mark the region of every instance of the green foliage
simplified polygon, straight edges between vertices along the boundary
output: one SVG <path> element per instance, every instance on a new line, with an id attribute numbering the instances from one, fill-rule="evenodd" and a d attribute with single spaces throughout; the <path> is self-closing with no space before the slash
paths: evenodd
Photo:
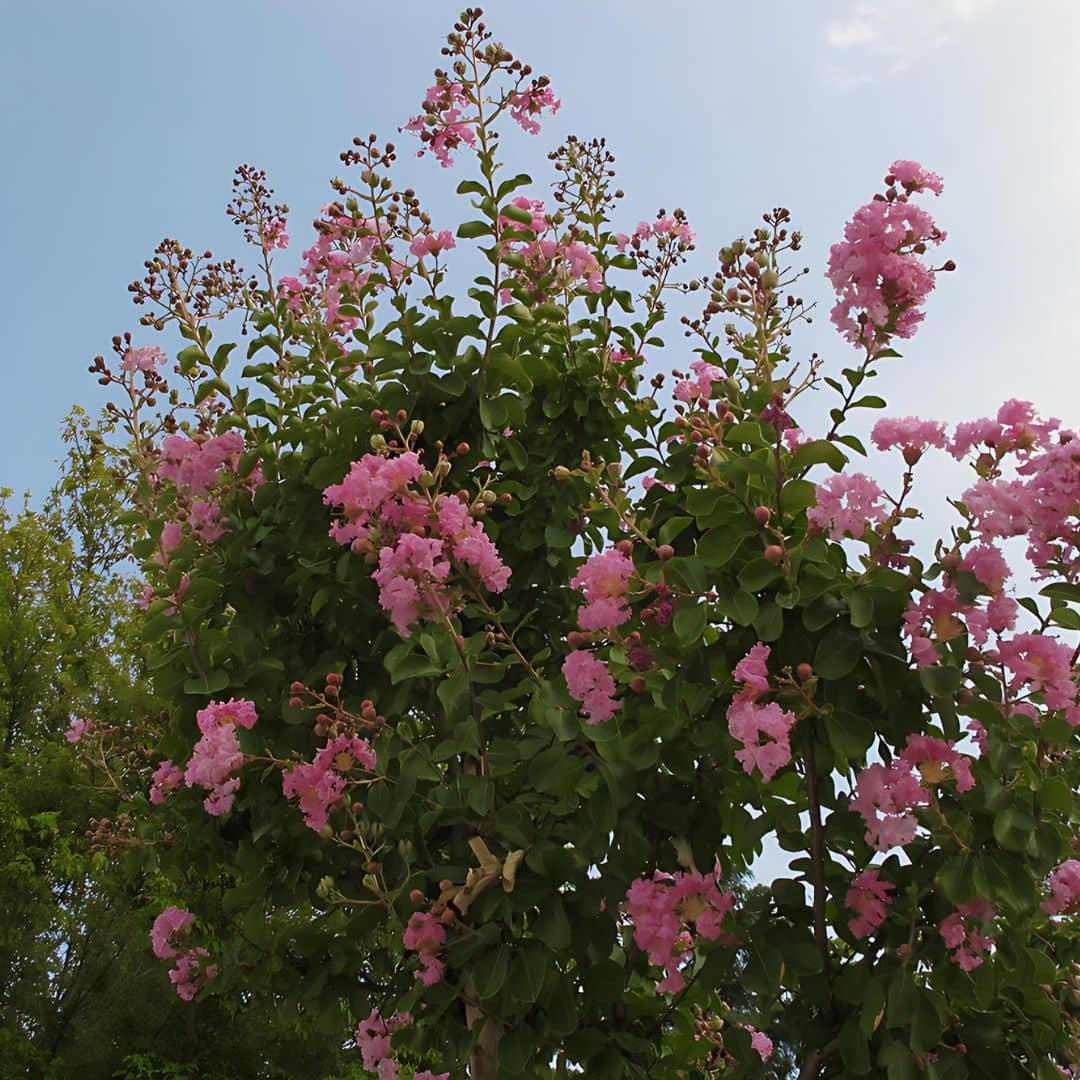
<path id="1" fill-rule="evenodd" d="M 263 244 L 266 284 L 222 293 L 220 311 L 190 307 L 206 284 L 165 244 L 160 259 L 175 279 L 164 315 L 187 340 L 167 415 L 148 412 L 163 387 L 156 372 L 113 375 L 128 397 L 114 414 L 127 425 L 134 553 L 154 587 L 140 635 L 155 691 L 171 714 L 154 756 L 185 762 L 199 733 L 195 716 L 212 698 L 254 701 L 260 721 L 238 737 L 247 762 L 229 814 L 206 815 L 201 793 L 183 787 L 137 818 L 131 868 L 160 875 L 160 900 L 190 907 L 219 971 L 199 1000 L 292 1017 L 313 1043 L 337 1047 L 371 1012 L 412 1014 L 393 1041 L 402 1066 L 483 1077 L 735 1077 L 758 1076 L 1034 1076 L 1075 1058 L 1078 949 L 1072 919 L 1050 920 L 1039 907 L 1047 874 L 1069 856 L 1076 822 L 1076 733 L 1049 709 L 1040 724 L 1011 708 L 1000 677 L 961 634 L 940 633 L 940 664 L 915 670 L 900 632 L 905 610 L 946 567 L 907 557 L 896 532 L 910 512 L 903 504 L 854 542 L 840 543 L 809 518 L 821 481 L 865 449 L 842 429 L 850 410 L 884 404 L 861 390 L 889 349 L 825 382 L 843 396 L 826 437 L 791 447 L 777 416 L 818 384 L 818 363 L 800 380 L 787 340 L 804 309 L 781 300 L 797 279 L 784 260 L 798 245 L 783 210 L 720 256 L 733 290 L 704 279 L 709 304 L 743 325 L 716 335 L 706 319 L 688 324 L 700 359 L 714 366 L 713 402 L 666 417 L 640 390 L 642 353 L 661 349 L 659 328 L 687 246 L 672 233 L 653 247 L 616 238 L 606 150 L 572 141 L 555 153 L 560 215 L 550 228 L 587 246 L 603 279 L 595 290 L 535 268 L 529 213 L 507 204 L 529 177 L 498 183 L 494 129 L 478 120 L 480 173 L 457 188 L 468 204 L 458 240 L 475 240 L 486 265 L 462 300 L 444 293 L 441 269 L 395 267 L 388 249 L 375 245 L 368 278 L 345 289 L 336 315 L 312 292 L 298 306 L 281 297 Z M 486 590 L 459 558 L 447 570 L 448 611 L 397 633 L 371 576 L 379 534 L 338 545 L 323 492 L 366 454 L 390 455 L 421 453 L 425 498 L 460 490 L 513 573 L 505 592 Z M 968 792 L 947 768 L 920 772 L 928 793 L 906 854 L 874 863 L 895 889 L 888 916 L 871 937 L 855 937 L 846 898 L 854 875 L 877 857 L 849 800 L 856 775 L 921 733 L 956 743 L 971 718 L 989 731 Z M 746 892 L 715 938 L 699 933 L 679 991 L 666 997 L 622 910 L 630 883 L 652 875 L 721 867 L 728 882 L 743 882 L 768 839 L 791 856 L 790 876 Z M 727 721 L 738 663 L 757 642 L 769 643 L 773 699 L 793 715 L 793 761 L 768 782 L 742 766 Z M 192 494 L 163 476 L 155 440 L 179 426 L 198 442 L 241 431 L 245 450 L 213 493 L 228 531 L 207 544 L 187 526 L 175 547 L 161 538 L 193 514 Z M 283 797 L 281 775 L 339 733 L 371 736 L 378 760 L 373 775 L 342 764 L 348 787 L 318 831 Z M 584 557 L 627 539 L 635 562 L 627 625 L 579 635 L 572 580 Z M 347 208 L 405 244 L 412 195 L 382 181 L 393 154 L 364 144 L 360 188 L 335 185 Z M 608 666 L 621 707 L 612 720 L 590 726 L 562 676 L 569 634 Z M 950 958 L 939 927 L 958 905 L 980 898 L 994 904 L 996 945 L 970 973 Z M 417 909 L 446 913 L 445 978 L 425 987 L 402 934 Z M 252 334 L 242 373 L 226 375 L 229 346 L 214 342 L 210 320 L 241 305 Z M 1077 593 L 1058 581 L 1042 594 L 1051 607 L 1040 628 L 1073 625 Z M 269 194 L 248 182 L 234 212 L 246 224 L 270 217 Z M 768 1032 L 778 1047 L 768 1065 L 754 1052 L 747 1024 Z M 662 484 L 641 492 L 633 479 L 654 471 Z M 49 822 L 25 817 L 27 836 Z"/>

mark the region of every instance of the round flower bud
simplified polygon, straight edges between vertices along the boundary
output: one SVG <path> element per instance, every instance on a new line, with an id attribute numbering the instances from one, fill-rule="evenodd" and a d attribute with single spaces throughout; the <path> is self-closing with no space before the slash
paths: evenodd
<path id="1" fill-rule="evenodd" d="M 674 548 L 669 544 L 662 544 L 657 549 L 657 556 L 662 561 L 666 561 L 675 555 Z"/>
<path id="2" fill-rule="evenodd" d="M 628 539 L 624 539 L 617 542 L 615 546 L 616 550 L 623 554 L 628 556 L 632 555 L 634 547 L 633 542 Z"/>
<path id="3" fill-rule="evenodd" d="M 784 555 L 783 549 L 778 545 L 773 544 L 766 547 L 763 553 L 765 559 L 772 564 L 776 565 L 782 562 Z"/>
<path id="4" fill-rule="evenodd" d="M 635 692 L 640 692 L 644 690 L 646 686 L 646 679 L 642 676 L 638 675 L 633 678 L 630 683 L 630 689 Z"/>
<path id="5" fill-rule="evenodd" d="M 760 504 L 754 511 L 754 517 L 756 522 L 760 525 L 765 525 L 769 522 L 771 515 L 771 511 L 769 507 Z"/>
<path id="6" fill-rule="evenodd" d="M 801 682 L 805 682 L 814 677 L 813 667 L 808 663 L 804 662 L 798 665 L 796 669 L 796 675 Z"/>

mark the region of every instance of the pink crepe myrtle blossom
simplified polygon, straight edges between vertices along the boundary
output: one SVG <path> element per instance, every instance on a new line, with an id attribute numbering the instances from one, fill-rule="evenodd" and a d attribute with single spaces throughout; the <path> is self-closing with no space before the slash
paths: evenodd
<path id="1" fill-rule="evenodd" d="M 154 955 L 160 959 L 171 959 L 180 954 L 179 942 L 186 938 L 194 924 L 194 916 L 189 912 L 175 906 L 168 906 L 155 918 L 150 934 Z"/>
<path id="2" fill-rule="evenodd" d="M 398 1075 L 397 1066 L 393 1059 L 392 1036 L 396 1031 L 410 1023 L 411 1019 L 408 1012 L 397 1012 L 388 1019 L 383 1018 L 378 1008 L 372 1010 L 367 1018 L 359 1022 L 355 1039 L 357 1049 L 360 1051 L 364 1069 L 376 1073 L 380 1080 L 397 1080 Z"/>
<path id="3" fill-rule="evenodd" d="M 958 905 L 955 911 L 943 920 L 940 927 L 941 936 L 947 949 L 951 951 L 950 959 L 965 971 L 969 972 L 983 964 L 983 954 L 988 953 L 995 940 L 985 934 L 995 916 L 995 908 L 985 899 L 976 899 Z"/>
<path id="4" fill-rule="evenodd" d="M 920 259 L 919 251 L 942 242 L 945 237 L 925 210 L 910 203 L 906 192 L 896 197 L 878 197 L 858 209 L 845 226 L 842 240 L 831 247 L 827 275 L 838 297 L 830 315 L 835 326 L 853 346 L 877 350 L 880 339 L 890 333 L 902 338 L 911 337 L 924 316 L 921 307 L 935 284 L 935 272 Z M 925 177 L 911 188 L 911 194 L 924 188 L 936 194 L 941 190 L 940 178 L 912 162 L 897 162 L 906 178 Z"/>
<path id="5" fill-rule="evenodd" d="M 416 156 L 421 157 L 428 149 L 445 169 L 453 164 L 452 153 L 462 146 L 475 147 L 477 139 L 475 130 L 476 118 L 465 116 L 472 104 L 461 83 L 446 83 L 428 87 L 423 105 L 424 112 L 410 118 L 402 129 L 418 136 L 423 144 Z"/>
<path id="6" fill-rule="evenodd" d="M 1071 913 L 1076 910 L 1080 901 L 1080 860 L 1068 859 L 1054 869 L 1047 884 L 1052 895 L 1040 904 L 1041 909 L 1049 915 Z"/>
<path id="7" fill-rule="evenodd" d="M 767 662 L 771 652 L 771 647 L 758 641 L 750 650 L 734 667 L 733 674 L 734 681 L 743 683 L 743 688 L 739 696 L 752 701 L 762 694 L 769 692 L 770 688 L 768 677 Z"/>
<path id="8" fill-rule="evenodd" d="M 796 716 L 775 703 L 762 704 L 741 694 L 734 699 L 727 713 L 729 733 L 744 746 L 734 754 L 748 776 L 758 767 L 765 782 L 771 781 L 774 775 L 791 762 L 790 733 L 796 722 Z"/>
<path id="9" fill-rule="evenodd" d="M 442 230 L 437 233 L 433 232 L 414 236 L 410 244 L 410 252 L 414 255 L 421 258 L 429 255 L 436 256 L 442 252 L 453 249 L 456 245 L 455 237 L 449 230 Z"/>
<path id="10" fill-rule="evenodd" d="M 244 759 L 236 733 L 237 726 L 249 729 L 258 721 L 254 703 L 244 700 L 227 702 L 214 702 L 198 712 L 196 717 L 201 736 L 194 749 L 184 774 L 187 787 L 201 786 L 211 792 L 204 800 L 204 807 L 209 814 L 217 816 L 227 813 L 231 809 L 240 781 L 233 774 L 242 766 Z"/>
<path id="11" fill-rule="evenodd" d="M 906 762 L 898 761 L 889 766 L 875 763 L 868 766 L 858 774 L 853 795 L 849 802 L 850 808 L 861 815 L 866 825 L 866 842 L 877 850 L 886 851 L 895 846 L 904 846 L 914 838 L 918 823 L 912 808 L 929 803 L 929 794 L 912 773 L 911 768 Z"/>
<path id="12" fill-rule="evenodd" d="M 1077 687 L 1072 678 L 1072 648 L 1048 634 L 1023 633 L 999 641 L 997 649 L 998 657 L 1008 676 L 1007 688 L 1011 691 L 1026 691 L 1030 693 L 1041 693 L 1048 709 L 1066 709 L 1066 719 L 1074 726 L 1080 724 L 1080 709 L 1077 705 Z"/>
<path id="13" fill-rule="evenodd" d="M 69 727 L 65 734 L 65 740 L 72 744 L 76 744 L 89 732 L 93 730 L 93 722 L 77 717 L 71 717 L 69 723 Z"/>
<path id="14" fill-rule="evenodd" d="M 894 182 L 912 190 L 920 190 L 924 188 L 931 191 L 936 195 L 940 195 L 943 190 L 943 182 L 941 176 L 926 169 L 917 162 L 909 160 L 897 160 L 891 164 L 886 182 L 890 183 Z"/>
<path id="15" fill-rule="evenodd" d="M 631 884 L 623 904 L 623 911 L 632 924 L 635 944 L 648 954 L 649 962 L 663 970 L 664 976 L 657 984 L 657 991 L 673 993 L 683 988 L 687 982 L 679 969 L 692 957 L 695 935 L 713 941 L 721 936 L 721 922 L 734 905 L 733 893 L 719 891 L 719 864 L 711 875 L 682 871 L 672 874 L 656 870 L 651 879 L 641 878 Z"/>
<path id="16" fill-rule="evenodd" d="M 1049 447 L 1054 434 L 1060 427 L 1060 421 L 1054 418 L 1046 419 L 1040 418 L 1033 403 L 1017 399 L 1009 399 L 1000 406 L 994 418 L 983 418 L 958 423 L 949 444 L 949 451 L 958 460 L 962 460 L 974 449 L 989 449 L 1000 455 L 1021 451 L 1032 451 Z"/>
<path id="17" fill-rule="evenodd" d="M 405 949 L 417 952 L 421 966 L 421 970 L 414 972 L 414 977 L 418 979 L 426 986 L 431 986 L 441 981 L 445 970 L 445 963 L 436 955 L 446 942 L 446 930 L 439 918 L 429 912 L 414 912 L 410 917 L 404 933 L 403 944 Z"/>
<path id="18" fill-rule="evenodd" d="M 234 472 L 245 447 L 243 436 L 233 430 L 201 442 L 179 434 L 168 435 L 162 441 L 156 471 L 159 478 L 173 482 L 179 492 L 196 497 L 205 495 L 218 484 L 227 472 Z"/>
<path id="19" fill-rule="evenodd" d="M 152 775 L 152 784 L 148 797 L 150 804 L 156 806 L 163 803 L 166 795 L 181 785 L 185 772 L 169 760 L 163 760 Z"/>
<path id="20" fill-rule="evenodd" d="M 261 239 L 263 247 L 268 251 L 278 249 L 285 250 L 291 240 L 287 232 L 287 224 L 285 218 L 277 217 L 266 222 L 262 230 Z"/>
<path id="21" fill-rule="evenodd" d="M 865 938 L 876 931 L 885 921 L 892 898 L 890 894 L 895 888 L 894 883 L 880 880 L 880 870 L 868 868 L 855 877 L 845 897 L 844 906 L 855 913 L 848 923 L 849 930 L 858 939 Z"/>
<path id="22" fill-rule="evenodd" d="M 531 223 L 526 226 L 501 213 L 498 219 L 498 227 L 500 234 L 506 229 L 517 229 L 528 228 L 535 234 L 539 236 L 546 232 L 549 226 L 544 201 L 530 198 L 522 195 L 511 199 L 510 205 L 527 212 L 531 217 Z"/>
<path id="23" fill-rule="evenodd" d="M 935 785 L 951 779 L 955 781 L 957 791 L 962 793 L 970 790 L 976 785 L 971 772 L 971 759 L 957 752 L 951 743 L 943 739 L 913 733 L 908 739 L 899 759 L 919 773 L 925 785 Z"/>
<path id="24" fill-rule="evenodd" d="M 226 531 L 220 523 L 221 509 L 218 505 L 198 499 L 192 505 L 187 521 L 187 525 L 193 536 L 197 537 L 206 543 L 213 543 L 224 535 Z"/>
<path id="25" fill-rule="evenodd" d="M 381 548 L 379 552 L 379 569 L 372 574 L 372 578 L 380 587 L 379 599 L 382 607 L 388 612 L 393 623 L 403 637 L 411 636 L 410 626 L 422 618 L 437 618 L 447 610 L 441 587 L 449 575 L 451 568 L 443 553 L 443 543 L 440 539 L 423 537 L 412 533 L 404 533 L 398 537 L 394 545 Z"/>
<path id="26" fill-rule="evenodd" d="M 511 576 L 490 537 L 467 503 L 455 496 L 441 495 L 433 502 L 413 486 L 424 471 L 416 452 L 410 451 L 388 456 L 369 454 L 352 464 L 343 482 L 325 488 L 324 503 L 341 507 L 341 519 L 331 525 L 330 536 L 379 564 L 371 576 L 378 586 L 380 603 L 403 638 L 411 636 L 413 625 L 422 620 L 438 621 L 457 610 L 460 600 L 452 586 L 455 578 L 473 573 L 489 592 L 503 592 Z"/>
<path id="27" fill-rule="evenodd" d="M 847 535 L 859 540 L 868 528 L 881 524 L 886 518 L 885 508 L 881 505 L 882 491 L 872 479 L 859 472 L 837 473 L 816 486 L 817 505 L 807 511 L 808 520 L 828 532 L 833 539 L 840 540 Z"/>
<path id="28" fill-rule="evenodd" d="M 669 483 L 658 480 L 653 474 L 646 474 L 642 479 L 642 487 L 647 492 L 655 487 L 659 487 L 669 492 L 674 492 L 675 488 L 674 484 Z"/>
<path id="29" fill-rule="evenodd" d="M 767 1060 L 772 1054 L 774 1047 L 773 1041 L 766 1035 L 751 1025 L 746 1024 L 742 1026 L 751 1036 L 751 1046 L 759 1055 L 763 1061 Z"/>
<path id="30" fill-rule="evenodd" d="M 793 452 L 801 446 L 813 440 L 799 427 L 790 427 L 783 431 L 782 437 L 785 447 L 789 452 Z"/>
<path id="31" fill-rule="evenodd" d="M 341 797 L 348 785 L 348 775 L 355 767 L 373 773 L 376 767 L 376 756 L 367 740 L 351 734 L 343 733 L 333 738 L 317 752 L 312 762 L 300 762 L 286 769 L 282 775 L 282 789 L 286 798 L 298 798 L 305 824 L 314 831 L 320 832 L 327 826 L 330 809 Z"/>
<path id="32" fill-rule="evenodd" d="M 540 124 L 537 118 L 546 110 L 553 115 L 560 109 L 561 103 L 545 80 L 535 80 L 531 86 L 522 91 L 513 91 L 508 95 L 511 117 L 525 131 L 530 134 L 540 134 Z"/>
<path id="33" fill-rule="evenodd" d="M 598 724 L 610 720 L 623 704 L 614 699 L 615 683 L 606 665 L 585 650 L 574 650 L 567 657 L 562 668 L 570 696 L 581 703 L 581 711 L 589 724 Z"/>
<path id="34" fill-rule="evenodd" d="M 625 623 L 631 616 L 627 598 L 629 583 L 634 571 L 634 564 L 632 558 L 613 548 L 592 556 L 579 568 L 571 581 L 571 586 L 582 591 L 585 596 L 586 604 L 578 608 L 578 624 L 583 631 L 594 631 L 613 629 Z"/>
<path id="35" fill-rule="evenodd" d="M 163 366 L 167 360 L 165 353 L 157 346 L 151 345 L 137 348 L 130 348 L 126 350 L 121 360 L 121 370 L 130 373 L 137 371 L 150 372 L 155 371 L 157 367 Z"/>
<path id="36" fill-rule="evenodd" d="M 965 553 L 960 563 L 959 569 L 972 574 L 992 595 L 1001 594 L 1005 583 L 1011 576 L 1011 570 L 1001 552 L 992 545 L 983 543 L 973 546 Z"/>
<path id="37" fill-rule="evenodd" d="M 160 959 L 172 960 L 176 963 L 170 974 L 170 979 L 176 986 L 178 995 L 185 1001 L 190 1001 L 204 984 L 217 975 L 217 966 L 204 963 L 210 955 L 203 947 L 185 948 L 182 944 L 190 934 L 194 921 L 192 913 L 170 905 L 158 915 L 153 924 L 150 934 L 154 955 Z"/>
<path id="38" fill-rule="evenodd" d="M 678 401 L 688 404 L 697 403 L 703 407 L 711 400 L 713 392 L 713 383 L 726 381 L 726 375 L 719 367 L 704 361 L 698 360 L 689 365 L 695 378 L 679 380 L 673 394 Z"/>
<path id="39" fill-rule="evenodd" d="M 876 422 L 871 433 L 871 440 L 878 449 L 884 451 L 898 447 L 903 451 L 907 463 L 912 466 L 929 446 L 944 450 L 946 443 L 945 423 L 937 421 L 923 420 L 914 417 L 896 418 L 884 417 Z"/>

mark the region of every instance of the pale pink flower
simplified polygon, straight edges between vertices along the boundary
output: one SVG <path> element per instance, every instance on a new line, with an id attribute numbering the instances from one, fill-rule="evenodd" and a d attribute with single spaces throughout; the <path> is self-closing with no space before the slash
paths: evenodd
<path id="1" fill-rule="evenodd" d="M 881 505 L 882 491 L 871 478 L 856 472 L 837 473 L 817 486 L 817 505 L 808 509 L 808 519 L 828 532 L 833 539 L 840 540 L 847 534 L 859 540 L 867 529 L 883 522 L 886 516 L 885 508 Z"/>

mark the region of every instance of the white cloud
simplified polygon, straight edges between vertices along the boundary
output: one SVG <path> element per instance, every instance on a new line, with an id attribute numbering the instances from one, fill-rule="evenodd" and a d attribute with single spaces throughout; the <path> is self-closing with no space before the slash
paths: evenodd
<path id="1" fill-rule="evenodd" d="M 828 49 L 822 60 L 822 69 L 825 80 L 836 89 L 847 90 L 883 76 L 887 77 L 905 71 L 920 58 L 947 43 L 960 31 L 968 31 L 976 20 L 994 6 L 997 0 L 911 0 L 902 6 L 891 0 L 855 0 L 845 17 L 828 23 L 824 28 L 823 37 Z"/>
<path id="2" fill-rule="evenodd" d="M 879 33 L 870 22 L 863 20 L 855 20 L 845 23 L 834 23 L 826 28 L 826 39 L 830 45 L 841 48 L 849 46 L 867 43 L 875 40 L 879 37 Z"/>

